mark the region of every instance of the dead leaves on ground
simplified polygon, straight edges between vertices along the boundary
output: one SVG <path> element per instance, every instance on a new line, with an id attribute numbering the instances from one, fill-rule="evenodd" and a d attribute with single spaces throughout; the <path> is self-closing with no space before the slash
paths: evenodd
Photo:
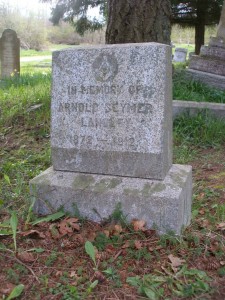
<path id="1" fill-rule="evenodd" d="M 175 256 L 172 254 L 171 253 L 168 257 L 171 264 L 171 267 L 175 274 L 176 273 L 177 273 L 179 267 L 183 265 L 186 261 L 184 259 L 180 259 L 180 258 Z"/>

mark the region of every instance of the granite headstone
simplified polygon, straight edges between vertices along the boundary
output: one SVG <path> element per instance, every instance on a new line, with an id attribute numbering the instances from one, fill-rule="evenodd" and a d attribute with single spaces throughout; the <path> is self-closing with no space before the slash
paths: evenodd
<path id="1" fill-rule="evenodd" d="M 155 43 L 132 44 L 86 47 L 54 52 L 53 57 L 53 64 L 51 144 L 53 166 L 35 178 L 31 182 L 31 192 L 36 201 L 34 209 L 38 213 L 43 215 L 54 212 L 61 207 L 72 212 L 75 205 L 81 214 L 96 221 L 109 217 L 119 202 L 128 220 L 138 218 L 146 221 L 148 227 L 156 227 L 159 233 L 166 233 L 169 229 L 180 235 L 182 227 L 189 224 L 191 213 L 192 183 L 191 166 L 172 165 L 172 77 L 171 50 L 170 46 Z"/>

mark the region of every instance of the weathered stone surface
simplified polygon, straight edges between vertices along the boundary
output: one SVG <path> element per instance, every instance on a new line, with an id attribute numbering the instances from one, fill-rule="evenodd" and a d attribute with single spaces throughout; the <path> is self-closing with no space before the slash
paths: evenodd
<path id="1" fill-rule="evenodd" d="M 58 170 L 126 176 L 144 178 L 163 179 L 171 166 L 172 162 L 172 133 L 171 60 L 171 46 L 153 43 L 136 44 L 112 45 L 94 47 L 79 47 L 75 49 L 55 52 L 53 56 L 53 74 L 52 97 L 52 131 L 51 135 L 52 159 L 54 169 Z"/>
<path id="2" fill-rule="evenodd" d="M 212 37 L 210 38 L 209 47 L 213 46 L 211 47 L 225 48 L 225 37 L 224 39 L 220 37 Z"/>
<path id="3" fill-rule="evenodd" d="M 190 61 L 189 68 L 195 70 L 197 70 L 205 72 L 209 72 L 213 74 L 222 75 L 220 76 L 225 76 L 225 61 L 214 59 L 213 59 L 209 57 L 203 57 L 195 55 L 193 55 Z"/>
<path id="4" fill-rule="evenodd" d="M 185 62 L 186 60 L 188 50 L 184 48 L 176 48 L 174 54 L 173 61 L 176 62 Z"/>
<path id="5" fill-rule="evenodd" d="M 221 76 L 217 75 L 207 72 L 203 72 L 195 70 L 189 69 L 187 70 L 187 74 L 188 74 L 194 79 L 204 83 L 210 86 L 223 90 L 225 90 L 225 76 Z"/>
<path id="6" fill-rule="evenodd" d="M 201 49 L 201 56 L 205 56 L 219 60 L 221 60 L 225 61 L 225 48 L 214 47 L 202 46 Z"/>
<path id="7" fill-rule="evenodd" d="M 143 179 L 139 179 L 128 177 L 108 176 L 104 175 L 84 174 L 72 172 L 55 171 L 50 168 L 35 178 L 30 182 L 32 194 L 36 199 L 36 201 L 34 209 L 36 213 L 43 215 L 55 212 L 62 207 L 67 211 L 73 212 L 75 207 L 77 207 L 81 215 L 95 221 L 101 221 L 102 218 L 107 218 L 114 210 L 119 202 L 122 206 L 122 210 L 129 220 L 136 218 L 146 221 L 148 227 L 156 227 L 159 233 L 165 233 L 171 230 L 180 235 L 183 226 L 187 226 L 190 222 L 191 216 L 192 182 L 192 174 L 190 166 L 173 165 L 163 181 Z"/>
<path id="8" fill-rule="evenodd" d="M 221 119 L 225 119 L 225 104 L 215 103 L 204 102 L 184 101 L 174 100 L 173 103 L 173 119 L 184 113 L 186 113 L 190 115 L 191 116 L 197 115 L 198 113 L 202 111 L 206 111 L 207 113 L 208 114 L 216 118 Z M 224 84 L 224 88 L 225 90 L 225 86 Z"/>
<path id="9" fill-rule="evenodd" d="M 10 77 L 12 73 L 13 74 L 19 74 L 20 70 L 20 41 L 17 37 L 17 36 L 16 32 L 10 29 L 6 29 L 3 33 L 1 38 L 0 39 L 0 50 L 1 70 L 1 78 L 8 77 Z"/>
<path id="10" fill-rule="evenodd" d="M 217 37 L 221 37 L 221 38 L 225 39 L 225 1 L 223 2 L 223 6 L 222 8 L 220 20 L 217 31 Z"/>

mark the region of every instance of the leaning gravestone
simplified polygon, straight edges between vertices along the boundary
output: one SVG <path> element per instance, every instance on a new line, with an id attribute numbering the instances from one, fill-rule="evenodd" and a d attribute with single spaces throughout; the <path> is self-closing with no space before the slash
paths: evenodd
<path id="1" fill-rule="evenodd" d="M 0 50 L 1 70 L 1 78 L 8 77 L 9 77 L 13 74 L 19 74 L 20 70 L 20 41 L 17 37 L 17 36 L 16 32 L 10 29 L 6 29 L 3 33 L 1 38 L 0 39 Z"/>
<path id="2" fill-rule="evenodd" d="M 166 45 L 152 43 L 138 44 L 112 45 L 95 47 L 79 47 L 75 49 L 53 52 L 53 64 L 51 144 L 53 166 L 32 180 L 30 184 L 32 194 L 36 200 L 35 205 L 35 211 L 42 215 L 52 213 L 61 207 L 71 212 L 75 206 L 82 215 L 96 221 L 106 218 L 111 214 L 119 202 L 128 219 L 138 218 L 146 221 L 149 227 L 156 226 L 160 234 L 171 230 L 180 235 L 181 228 L 190 223 L 192 190 L 191 166 L 172 165 L 172 135 L 171 48 Z"/>
<path id="3" fill-rule="evenodd" d="M 173 61 L 176 62 L 186 62 L 186 59 L 188 50 L 184 48 L 176 48 L 174 54 Z"/>

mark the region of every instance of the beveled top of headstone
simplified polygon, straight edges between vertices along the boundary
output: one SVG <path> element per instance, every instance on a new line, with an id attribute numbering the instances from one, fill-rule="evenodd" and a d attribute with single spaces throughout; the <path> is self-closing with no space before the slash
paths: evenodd
<path id="1" fill-rule="evenodd" d="M 55 170 L 60 170 L 145 178 L 163 179 L 171 166 L 172 162 L 172 120 L 171 47 L 166 45 L 154 43 L 109 45 L 90 47 L 79 47 L 72 49 L 53 52 L 53 59 L 52 105 L 51 109 L 52 117 L 51 140 L 53 166 Z"/>

